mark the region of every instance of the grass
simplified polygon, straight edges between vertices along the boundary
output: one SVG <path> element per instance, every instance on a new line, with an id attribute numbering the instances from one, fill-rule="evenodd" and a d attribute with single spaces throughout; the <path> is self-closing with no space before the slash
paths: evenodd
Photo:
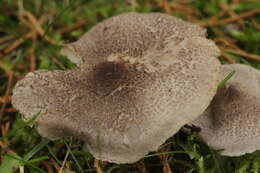
<path id="1" fill-rule="evenodd" d="M 150 172 L 179 173 L 256 173 L 260 172 L 260 151 L 239 157 L 223 157 L 203 143 L 198 137 L 196 130 L 184 128 L 164 144 L 161 150 L 156 153 L 151 153 L 138 163 L 118 165 L 95 160 L 90 154 L 81 150 L 83 142 L 72 138 L 56 141 L 49 141 L 40 137 L 31 122 L 24 122 L 19 114 L 11 105 L 12 88 L 17 81 L 30 71 L 38 69 L 70 69 L 76 67 L 59 53 L 61 46 L 68 42 L 72 42 L 91 28 L 95 24 L 111 16 L 125 12 L 133 11 L 142 12 L 164 12 L 200 25 L 208 30 L 208 37 L 214 40 L 223 53 L 219 59 L 223 64 L 234 63 L 243 63 L 254 67 L 260 70 L 260 17 L 259 12 L 260 4 L 259 0 L 177 0 L 173 1 L 167 0 L 73 0 L 2 0 L 0 7 L 0 120 L 1 132 L 0 145 L 1 153 L 0 158 L 1 162 L 0 173 L 20 172 L 31 173 L 41 172 L 50 173 L 85 173 L 89 172 L 120 173 Z"/>

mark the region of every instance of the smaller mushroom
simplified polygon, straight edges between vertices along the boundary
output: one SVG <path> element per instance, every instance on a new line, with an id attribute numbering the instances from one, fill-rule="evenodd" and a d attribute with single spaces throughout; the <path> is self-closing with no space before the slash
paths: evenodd
<path id="1" fill-rule="evenodd" d="M 219 89 L 210 106 L 199 118 L 195 120 L 192 124 L 201 128 L 200 137 L 210 146 L 217 150 L 220 150 L 221 155 L 232 156 L 238 156 L 246 153 L 250 153 L 260 149 L 260 71 L 248 66 L 239 64 L 232 65 L 222 65 L 222 76 L 223 78 L 233 71 L 236 71 L 235 75 L 229 80 L 223 88 Z"/>

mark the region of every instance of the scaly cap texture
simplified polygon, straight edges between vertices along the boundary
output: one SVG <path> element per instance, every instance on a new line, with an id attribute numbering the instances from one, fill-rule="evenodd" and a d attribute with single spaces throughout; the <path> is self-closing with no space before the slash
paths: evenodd
<path id="1" fill-rule="evenodd" d="M 80 55 L 86 57 L 86 62 L 82 63 L 78 69 L 63 71 L 38 71 L 27 74 L 25 78 L 18 82 L 14 90 L 12 104 L 28 119 L 40 112 L 40 116 L 37 120 L 38 129 L 41 135 L 53 139 L 68 136 L 74 136 L 85 141 L 86 148 L 98 159 L 119 163 L 131 163 L 137 161 L 150 151 L 154 151 L 168 138 L 177 132 L 182 126 L 198 117 L 208 106 L 216 91 L 219 80 L 220 64 L 216 57 L 219 55 L 219 50 L 213 42 L 204 38 L 205 31 L 194 25 L 164 14 L 144 14 L 128 13 L 111 18 L 98 25 L 79 40 L 81 46 Z M 152 27 L 149 33 L 141 26 Z M 101 31 L 107 33 L 100 36 Z"/>
<path id="2" fill-rule="evenodd" d="M 224 88 L 219 90 L 213 100 L 210 106 L 205 113 L 192 123 L 193 124 L 201 128 L 200 136 L 211 146 L 215 149 L 221 150 L 221 155 L 234 156 L 238 156 L 243 154 L 252 152 L 260 148 L 260 71 L 248 66 L 239 64 L 232 65 L 222 65 L 222 79 L 232 71 L 236 71 L 235 75 L 228 81 Z"/>
<path id="3" fill-rule="evenodd" d="M 127 57 L 135 59 L 138 59 L 146 55 L 151 53 L 151 50 L 162 50 L 169 41 L 173 44 L 177 44 L 185 38 L 194 37 L 205 37 L 206 33 L 206 30 L 194 24 L 182 21 L 183 20 L 161 13 L 150 13 L 146 14 L 132 13 L 126 13 L 112 17 L 96 25 L 76 42 L 69 44 L 63 49 L 64 54 L 67 55 L 69 59 L 79 65 L 85 62 L 90 65 L 96 64 L 105 60 L 109 57 Z"/>

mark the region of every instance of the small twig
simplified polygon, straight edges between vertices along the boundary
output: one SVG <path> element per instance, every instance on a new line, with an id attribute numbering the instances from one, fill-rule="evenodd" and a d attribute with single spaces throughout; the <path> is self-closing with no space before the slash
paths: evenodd
<path id="1" fill-rule="evenodd" d="M 225 24 L 229 23 L 245 18 L 252 16 L 259 13 L 260 11 L 258 10 L 250 10 L 252 11 L 248 11 L 239 15 L 233 16 L 235 17 L 225 18 L 227 19 L 220 20 L 219 24 Z"/>
<path id="2" fill-rule="evenodd" d="M 198 13 L 198 11 L 194 8 L 191 6 L 189 1 L 176 1 L 170 2 L 167 0 L 160 0 L 162 1 L 158 1 L 158 5 L 162 7 L 166 13 L 171 14 L 175 13 L 179 13 L 183 14 L 183 13 L 187 15 L 187 14 L 192 15 L 197 15 Z M 191 17 L 190 15 L 189 17 Z"/>
<path id="3" fill-rule="evenodd" d="M 35 70 L 36 68 L 36 62 L 35 51 L 34 47 L 30 47 L 32 48 L 29 48 L 28 52 L 29 51 L 30 68 L 30 70 L 31 72 Z"/>
<path id="4" fill-rule="evenodd" d="M 71 163 L 70 162 L 66 162 L 65 165 L 65 167 L 68 169 L 64 172 L 68 173 L 72 173 L 75 172 L 70 170 L 72 170 L 71 165 Z"/>
<path id="5" fill-rule="evenodd" d="M 76 30 L 90 23 L 88 22 L 90 21 L 82 20 L 84 21 L 80 21 L 74 25 L 69 27 L 59 29 L 57 32 L 57 33 L 62 34 L 70 32 L 74 30 Z"/>
<path id="6" fill-rule="evenodd" d="M 104 173 L 100 165 L 99 160 L 95 159 L 94 164 L 94 168 L 95 168 L 97 173 Z"/>
<path id="7" fill-rule="evenodd" d="M 236 4 L 240 3 L 240 0 L 232 0 L 233 5 L 234 4 Z"/>
<path id="8" fill-rule="evenodd" d="M 260 61 L 260 57 L 259 55 L 255 55 L 255 54 L 248 53 L 240 49 L 232 49 L 222 48 L 222 50 L 228 52 L 239 55 L 252 60 Z"/>
<path id="9" fill-rule="evenodd" d="M 68 149 L 65 156 L 61 167 L 59 171 L 59 173 L 62 173 L 68 158 L 70 153 L 70 150 Z M 68 147 L 72 146 L 71 145 L 72 140 L 71 142 L 70 140 L 70 143 Z"/>
<path id="10" fill-rule="evenodd" d="M 229 9 L 231 8 L 225 3 L 220 2 L 219 5 L 220 3 L 220 7 L 226 11 L 227 11 L 228 14 L 233 18 L 238 18 L 238 20 L 237 20 L 240 25 L 243 26 L 243 21 L 242 23 L 241 18 L 237 17 L 239 16 L 233 11 Z"/>
<path id="11" fill-rule="evenodd" d="M 32 29 L 33 30 L 35 30 L 33 26 L 30 22 L 26 20 L 25 15 L 24 17 L 23 12 L 20 12 L 18 17 L 20 22 L 24 25 Z"/>
<path id="12" fill-rule="evenodd" d="M 55 64 L 60 68 L 62 69 L 66 69 L 66 67 L 61 63 L 57 57 L 53 56 L 53 59 L 52 59 Z"/>
<path id="13" fill-rule="evenodd" d="M 19 166 L 19 173 L 24 173 L 24 166 Z"/>
<path id="14" fill-rule="evenodd" d="M 162 0 L 161 3 L 161 5 L 166 13 L 171 14 L 172 14 L 173 11 L 172 10 L 168 1 L 166 0 Z"/>
<path id="15" fill-rule="evenodd" d="M 18 111 L 17 110 L 13 108 L 7 108 L 6 107 L 5 112 L 9 113 L 13 113 Z"/>
<path id="16" fill-rule="evenodd" d="M 24 43 L 26 39 L 31 38 L 34 36 L 35 32 L 36 31 L 31 30 L 33 31 L 28 32 L 24 37 L 20 38 L 19 38 L 16 40 L 8 47 L 2 52 L 4 53 L 0 53 L 0 57 L 3 56 L 4 56 L 10 53 L 17 48 L 22 44 Z M 41 24 L 45 23 L 47 21 L 47 17 L 46 19 L 45 15 L 44 15 L 40 18 L 39 23 Z"/>
<path id="17" fill-rule="evenodd" d="M 33 71 L 35 71 L 36 67 L 36 61 L 35 52 L 35 48 L 36 42 L 38 37 L 36 36 L 38 36 L 36 32 L 35 33 L 32 37 L 32 47 L 30 47 L 28 51 L 29 51 L 30 68 L 31 73 Z"/>
<path id="18" fill-rule="evenodd" d="M 9 122 L 6 122 L 8 123 L 4 123 L 1 127 L 2 135 L 3 136 L 7 135 L 8 131 L 9 131 L 10 127 L 11 126 Z"/>
<path id="19" fill-rule="evenodd" d="M 19 47 L 25 40 L 24 38 L 20 38 L 15 41 L 8 47 L 4 50 L 2 56 L 3 56 L 10 53 L 15 49 Z M 29 38 L 32 37 L 33 33 L 33 31 L 25 35 L 25 38 Z"/>
<path id="20" fill-rule="evenodd" d="M 148 172 L 146 168 L 143 160 L 140 161 L 135 164 L 135 165 L 137 169 L 138 169 L 140 173 L 148 173 Z"/>
<path id="21" fill-rule="evenodd" d="M 186 4 L 182 4 L 181 1 L 174 1 L 170 3 L 170 7 L 172 7 L 174 9 L 179 10 L 183 13 L 187 14 L 196 15 L 198 14 L 198 11 L 187 3 Z"/>
<path id="22" fill-rule="evenodd" d="M 229 23 L 234 22 L 238 20 L 252 16 L 260 12 L 259 10 L 252 10 L 241 14 L 238 14 L 235 16 L 230 17 L 225 19 L 219 20 L 215 20 L 218 19 L 214 16 L 210 18 L 207 22 L 198 23 L 199 25 L 203 27 L 210 26 L 215 26 L 223 24 L 222 25 Z M 218 16 L 219 17 L 224 15 L 224 14 L 228 11 L 224 10 L 216 16 Z"/>
<path id="23" fill-rule="evenodd" d="M 13 40 L 16 38 L 14 35 L 10 35 L 0 38 L 0 44 Z"/>
<path id="24" fill-rule="evenodd" d="M 25 14 L 26 18 L 27 16 L 32 26 L 39 34 L 40 35 L 47 41 L 54 45 L 56 44 L 56 41 L 52 39 L 46 35 L 45 36 L 45 32 L 41 26 L 41 25 L 38 20 L 37 20 L 33 14 L 28 11 L 24 11 L 23 14 L 24 16 Z"/>
<path id="25" fill-rule="evenodd" d="M 237 62 L 226 54 L 227 53 L 222 52 L 222 57 L 230 64 L 234 64 Z"/>
<path id="26" fill-rule="evenodd" d="M 216 15 L 212 16 L 210 19 L 209 18 L 207 22 L 199 22 L 198 25 L 202 26 L 200 27 L 205 27 L 213 25 L 216 25 L 220 17 L 224 16 L 226 13 L 225 9 L 224 11 L 223 9 L 221 12 Z"/>
<path id="27" fill-rule="evenodd" d="M 51 165 L 46 161 L 41 161 L 41 164 L 46 168 L 48 173 L 53 173 L 53 169 Z"/>
<path id="28" fill-rule="evenodd" d="M 252 19 L 252 22 L 256 29 L 260 30 L 260 24 L 259 24 L 254 20 L 256 19 Z"/>
<path id="29" fill-rule="evenodd" d="M 3 96 L 5 97 L 0 97 L 0 103 L 9 103 L 11 100 L 11 96 Z"/>
<path id="30" fill-rule="evenodd" d="M 8 72 L 8 80 L 7 87 L 5 92 L 4 99 L 6 99 L 10 94 L 13 81 L 14 72 L 13 71 L 9 71 L 11 72 Z M 0 127 L 2 123 L 2 119 L 4 112 L 4 110 L 7 104 L 6 100 L 4 100 L 4 104 L 3 102 L 1 109 L 0 110 Z"/>
<path id="31" fill-rule="evenodd" d="M 52 164 L 54 167 L 57 173 L 58 172 L 59 172 L 61 168 L 55 160 L 51 159 Z M 63 170 L 62 173 L 64 173 Z"/>
<path id="32" fill-rule="evenodd" d="M 78 172 L 83 173 L 84 172 L 78 161 L 76 157 L 71 150 L 72 138 L 71 136 L 70 140 L 70 144 L 66 144 L 68 143 L 65 141 L 64 142 L 68 150 L 68 151 L 72 158 L 75 162 L 80 171 Z M 69 167 L 65 167 L 68 169 L 69 169 Z M 69 164 L 65 164 L 65 166 L 67 165 Z"/>
<path id="33" fill-rule="evenodd" d="M 217 43 L 222 43 L 226 46 L 230 47 L 234 49 L 238 49 L 238 47 L 234 44 L 235 42 L 235 40 L 229 39 L 227 38 L 229 37 L 223 38 L 220 37 L 213 40 Z"/>
<path id="34" fill-rule="evenodd" d="M 168 160 L 169 155 L 160 155 L 159 157 L 163 166 L 163 172 L 166 173 L 172 173 L 172 171 L 170 166 Z M 161 149 L 160 152 L 166 152 L 170 151 L 170 147 L 172 146 L 168 145 L 167 147 Z"/>

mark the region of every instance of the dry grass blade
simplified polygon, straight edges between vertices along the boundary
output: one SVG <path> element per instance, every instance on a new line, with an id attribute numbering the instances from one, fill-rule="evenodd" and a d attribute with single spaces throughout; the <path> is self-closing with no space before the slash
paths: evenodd
<path id="1" fill-rule="evenodd" d="M 83 21 L 79 21 L 79 22 L 72 26 L 59 29 L 57 32 L 58 33 L 62 34 L 70 32 L 74 30 L 76 30 L 90 23 L 88 22 L 90 21 L 84 20 Z"/>
<path id="2" fill-rule="evenodd" d="M 2 119 L 4 112 L 5 108 L 7 103 L 5 99 L 10 95 L 11 90 L 13 82 L 14 73 L 15 72 L 11 71 L 9 72 L 8 73 L 8 80 L 7 87 L 5 93 L 4 101 L 0 110 L 0 126 L 1 124 Z"/>
<path id="3" fill-rule="evenodd" d="M 232 3 L 236 4 L 240 3 L 240 0 L 232 0 Z"/>
<path id="4" fill-rule="evenodd" d="M 235 60 L 230 57 L 222 51 L 221 52 L 221 56 L 230 64 L 234 64 L 237 62 Z"/>
<path id="5" fill-rule="evenodd" d="M 172 173 L 172 170 L 169 164 L 168 159 L 169 155 L 160 155 L 159 157 L 163 166 L 163 173 Z M 169 152 L 170 150 L 170 145 L 169 145 L 165 147 L 160 150 L 160 152 Z"/>
<path id="6" fill-rule="evenodd" d="M 61 168 L 57 162 L 55 160 L 51 159 L 52 164 L 54 167 L 57 173 L 59 172 Z M 63 170 L 61 173 L 65 173 Z"/>
<path id="7" fill-rule="evenodd" d="M 30 21 L 31 25 L 35 31 L 37 31 L 45 40 L 54 45 L 56 44 L 56 41 L 45 35 L 45 32 L 41 26 L 41 24 L 36 18 L 33 14 L 27 11 L 23 11 L 22 15 L 26 15 L 24 16 L 28 17 L 29 21 Z"/>
<path id="8" fill-rule="evenodd" d="M 0 103 L 10 103 L 11 99 L 11 96 L 3 96 L 5 97 L 0 97 Z"/>
<path id="9" fill-rule="evenodd" d="M 260 24 L 255 21 L 257 20 L 252 19 L 252 23 L 258 31 L 259 29 L 260 31 Z"/>
<path id="10" fill-rule="evenodd" d="M 228 14 L 233 18 L 237 18 L 238 19 L 237 21 L 242 27 L 243 23 L 241 20 L 243 18 L 239 18 L 239 17 L 235 12 L 231 10 L 229 6 L 225 3 L 219 2 L 221 3 L 219 3 L 221 8 L 226 11 L 227 11 Z"/>
<path id="11" fill-rule="evenodd" d="M 172 14 L 173 11 L 172 10 L 168 1 L 166 0 L 162 0 L 161 3 L 161 5 L 166 13 L 171 14 Z"/>
<path id="12" fill-rule="evenodd" d="M 8 132 L 10 128 L 10 122 L 6 122 L 8 123 L 4 123 L 1 127 L 2 134 L 3 136 L 7 135 Z"/>
<path id="13" fill-rule="evenodd" d="M 6 123 L 2 123 L 1 126 L 1 132 L 2 136 L 8 135 L 7 134 L 10 129 L 11 125 L 11 123 L 9 122 L 4 122 Z M 1 145 L 1 148 L 5 149 L 6 147 L 7 149 L 10 144 L 10 141 L 6 138 L 2 138 L 0 142 L 1 142 L 0 147 Z"/>
<path id="14" fill-rule="evenodd" d="M 34 47 L 30 47 L 32 48 L 29 48 L 28 52 L 29 51 L 30 68 L 30 70 L 31 72 L 35 70 L 36 68 L 36 62 L 35 51 Z"/>
<path id="15" fill-rule="evenodd" d="M 225 19 L 219 20 L 218 18 L 224 15 L 228 12 L 228 8 L 225 8 L 224 6 L 224 10 L 221 11 L 218 16 L 213 16 L 206 22 L 199 22 L 198 24 L 203 27 L 212 26 L 222 25 L 237 21 L 241 21 L 239 20 L 250 17 L 255 15 L 259 13 L 260 11 L 258 10 L 253 10 L 245 12 L 241 14 L 236 14 L 233 12 L 229 11 L 229 15 L 230 13 L 231 17 Z M 223 8 L 223 3 L 222 6 Z"/>
<path id="16" fill-rule="evenodd" d="M 209 18 L 207 22 L 199 22 L 198 25 L 202 26 L 200 27 L 205 27 L 213 25 L 216 25 L 220 17 L 224 16 L 226 13 L 225 9 L 224 11 L 223 9 L 221 12 L 216 15 L 212 16 L 210 19 Z"/>
<path id="17" fill-rule="evenodd" d="M 258 14 L 260 11 L 260 10 L 250 10 L 252 11 L 248 11 L 244 13 L 228 18 L 220 20 L 219 23 L 220 24 L 225 24 L 237 21 L 238 20 L 252 16 Z"/>
<path id="18" fill-rule="evenodd" d="M 46 168 L 47 172 L 48 173 L 54 173 L 52 166 L 46 161 L 42 161 L 41 164 L 42 165 Z"/>
<path id="19" fill-rule="evenodd" d="M 0 44 L 13 40 L 16 38 L 14 35 L 10 35 L 0 38 Z"/>
<path id="20" fill-rule="evenodd" d="M 94 168 L 95 168 L 97 173 L 104 173 L 100 165 L 100 161 L 96 159 L 95 158 L 94 164 Z"/>
<path id="21" fill-rule="evenodd" d="M 235 45 L 235 41 L 231 39 L 227 38 L 229 37 L 223 38 L 219 38 L 221 37 L 218 38 L 214 40 L 219 46 L 223 45 L 224 47 L 228 47 L 234 49 L 239 49 L 238 46 Z"/>
<path id="22" fill-rule="evenodd" d="M 149 173 L 146 169 L 145 164 L 143 160 L 141 160 L 135 164 L 136 168 L 138 169 L 140 173 Z"/>
<path id="23" fill-rule="evenodd" d="M 70 151 L 68 150 L 67 150 L 66 154 L 62 163 L 62 165 L 59 170 L 58 173 L 62 173 L 64 169 L 69 156 Z"/>
<path id="24" fill-rule="evenodd" d="M 189 4 L 191 3 L 187 3 L 185 4 L 181 3 L 181 1 L 178 2 L 176 1 L 172 2 L 171 1 L 170 7 L 172 7 L 174 9 L 181 11 L 183 13 L 193 15 L 197 15 L 198 13 L 198 11 Z"/>
<path id="25" fill-rule="evenodd" d="M 17 110 L 13 108 L 7 108 L 6 107 L 5 112 L 9 113 L 13 113 L 17 112 Z"/>
<path id="26" fill-rule="evenodd" d="M 0 57 L 3 56 L 4 56 L 10 53 L 17 48 L 22 44 L 26 41 L 24 40 L 34 37 L 35 33 L 34 29 L 33 31 L 32 29 L 31 31 L 27 33 L 24 37 L 20 38 L 19 38 L 13 42 L 10 46 L 5 49 L 2 54 L 0 52 Z M 46 15 L 44 15 L 40 18 L 39 22 L 40 24 L 44 24 L 47 20 Z"/>
<path id="27" fill-rule="evenodd" d="M 222 48 L 222 50 L 228 52 L 238 55 L 242 56 L 248 59 L 259 61 L 260 61 L 260 56 L 258 55 L 253 54 L 249 53 L 246 52 L 240 49 L 232 49 Z"/>

